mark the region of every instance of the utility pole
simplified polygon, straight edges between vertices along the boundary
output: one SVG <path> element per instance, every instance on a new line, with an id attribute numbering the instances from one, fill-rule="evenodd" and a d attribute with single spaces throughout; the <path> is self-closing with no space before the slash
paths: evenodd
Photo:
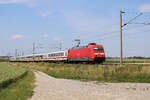
<path id="1" fill-rule="evenodd" d="M 15 48 L 15 58 L 17 58 L 18 52 L 17 48 L 16 50 Z"/>
<path id="2" fill-rule="evenodd" d="M 122 14 L 124 13 L 126 13 L 121 10 L 120 11 L 120 63 L 122 66 L 123 60 L 123 47 L 122 43 L 123 45 L 122 40 L 122 28 L 127 25 L 130 24 L 131 24 L 132 20 L 133 21 L 143 14 L 144 13 L 141 13 L 136 16 L 130 20 L 126 23 L 122 24 Z"/>
<path id="3" fill-rule="evenodd" d="M 24 56 L 24 51 L 22 49 L 22 56 Z"/>
<path id="4" fill-rule="evenodd" d="M 122 43 L 122 13 L 124 13 L 121 9 L 120 14 L 120 64 L 124 63 L 123 62 L 123 49 L 122 46 L 123 48 Z"/>
<path id="5" fill-rule="evenodd" d="M 9 51 L 8 54 L 5 56 L 8 56 L 8 60 L 10 58 L 11 54 Z"/>
<path id="6" fill-rule="evenodd" d="M 35 43 L 33 43 L 33 60 L 34 62 L 34 58 L 35 50 Z"/>
<path id="7" fill-rule="evenodd" d="M 62 41 L 60 41 L 60 52 L 62 49 Z"/>

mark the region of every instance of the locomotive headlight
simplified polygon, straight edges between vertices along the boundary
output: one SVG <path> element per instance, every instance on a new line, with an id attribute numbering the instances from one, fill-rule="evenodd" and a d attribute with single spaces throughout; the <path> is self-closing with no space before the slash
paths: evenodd
<path id="1" fill-rule="evenodd" d="M 104 53 L 99 53 L 102 55 L 104 55 Z"/>
<path id="2" fill-rule="evenodd" d="M 95 53 L 94 52 L 95 56 L 99 56 L 101 54 L 99 53 Z"/>

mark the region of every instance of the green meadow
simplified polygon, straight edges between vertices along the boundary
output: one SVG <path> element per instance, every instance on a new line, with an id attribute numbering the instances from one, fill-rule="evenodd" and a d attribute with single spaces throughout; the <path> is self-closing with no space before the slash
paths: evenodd
<path id="1" fill-rule="evenodd" d="M 14 65 L 10 65 L 8 62 L 1 62 L 0 65 L 0 100 L 26 100 L 31 97 L 33 93 L 33 89 L 34 85 L 33 86 L 34 78 L 34 74 L 30 71 L 24 68 L 18 67 Z"/>

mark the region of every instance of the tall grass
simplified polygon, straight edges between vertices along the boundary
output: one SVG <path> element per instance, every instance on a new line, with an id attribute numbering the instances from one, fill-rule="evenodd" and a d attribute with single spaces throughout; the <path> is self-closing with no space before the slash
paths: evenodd
<path id="1" fill-rule="evenodd" d="M 132 63 L 150 63 L 150 59 L 124 59 L 123 61 L 125 64 Z M 120 63 L 120 59 L 105 59 L 107 60 L 103 63 L 108 64 L 115 64 Z"/>
<path id="2" fill-rule="evenodd" d="M 123 66 L 117 65 L 100 65 L 94 64 L 96 65 L 84 64 L 69 64 L 45 63 L 27 63 L 25 64 L 21 63 L 17 65 L 19 66 L 23 64 L 23 66 L 28 68 L 33 69 L 39 70 L 44 72 L 47 73 L 47 74 L 57 78 L 75 79 L 82 80 L 90 80 L 104 82 L 144 82 L 149 83 L 150 81 L 150 65 L 121 65 Z"/>
<path id="3" fill-rule="evenodd" d="M 9 59 L 4 59 L 0 58 L 0 62 L 9 62 Z"/>

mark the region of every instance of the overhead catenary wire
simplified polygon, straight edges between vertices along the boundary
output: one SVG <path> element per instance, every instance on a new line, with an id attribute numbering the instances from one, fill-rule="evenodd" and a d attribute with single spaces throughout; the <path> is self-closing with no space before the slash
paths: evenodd
<path id="1" fill-rule="evenodd" d="M 146 25 L 150 25 L 150 22 L 146 23 L 140 22 L 135 22 L 133 23 L 128 23 L 131 24 L 141 24 Z"/>
<path id="2" fill-rule="evenodd" d="M 90 39 L 91 41 L 104 40 L 108 38 L 110 38 L 118 36 L 119 39 L 119 34 L 120 36 L 119 31 L 120 30 L 118 30 L 114 31 L 108 32 L 94 36 L 91 36 L 95 38 Z M 137 27 L 133 27 L 129 28 L 124 28 L 123 31 L 126 31 L 124 35 L 125 37 L 126 32 L 133 30 L 135 30 Z M 138 29 L 142 29 L 146 27 L 144 27 L 138 26 L 138 28 Z"/>
<path id="3" fill-rule="evenodd" d="M 139 14 L 130 20 L 128 22 L 123 24 L 122 27 L 123 27 L 130 23 L 134 20 L 136 19 L 144 13 L 141 13 Z"/>
<path id="4" fill-rule="evenodd" d="M 119 32 L 119 30 L 116 30 L 117 31 L 105 32 L 100 35 L 95 35 L 91 37 L 96 37 L 96 38 L 103 37 L 103 40 L 105 37 L 116 36 L 118 35 L 119 36 L 118 32 Z M 137 19 L 139 16 L 143 15 L 143 13 L 141 13 L 139 14 L 138 12 L 135 12 L 138 13 L 138 15 L 135 16 L 136 16 L 124 24 L 123 24 L 123 26 L 127 25 L 127 24 L 132 24 L 131 22 L 132 22 L 133 20 Z M 125 29 L 123 28 L 123 30 L 130 30 L 133 29 L 133 27 L 132 28 L 127 28 L 127 29 Z M 149 25 L 150 23 L 142 23 L 142 24 Z M 135 24 L 140 24 L 140 23 L 135 23 Z M 134 24 L 134 23 L 133 23 Z M 141 27 L 140 27 L 141 28 Z M 139 29 L 139 28 L 138 28 Z M 97 40 L 97 39 L 96 39 Z"/>
<path id="5" fill-rule="evenodd" d="M 91 38 L 95 40 L 103 39 L 111 37 L 117 36 L 121 35 L 119 34 L 119 30 L 115 30 L 117 31 L 104 32 L 106 33 L 101 34 L 94 36 L 96 35 L 92 36 L 96 38 Z M 134 30 L 138 27 L 138 29 L 142 29 L 146 27 L 144 26 L 145 27 L 138 26 L 134 27 L 128 28 L 123 28 L 123 31 L 127 31 L 125 32 L 133 30 Z M 127 33 L 125 33 L 125 34 L 126 34 Z"/>

